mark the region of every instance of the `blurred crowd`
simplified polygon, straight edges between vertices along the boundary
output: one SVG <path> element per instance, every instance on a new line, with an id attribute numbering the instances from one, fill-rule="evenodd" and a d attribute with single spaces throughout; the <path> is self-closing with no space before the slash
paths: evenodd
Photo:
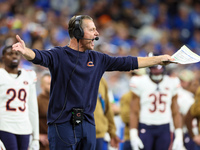
<path id="1" fill-rule="evenodd" d="M 200 55 L 200 0 L 115 0 L 0 0 L 0 56 L 1 58 L 2 49 L 6 46 L 11 45 L 16 42 L 15 35 L 18 34 L 23 39 L 26 44 L 26 46 L 35 49 L 49 49 L 55 46 L 64 46 L 69 43 L 68 24 L 70 18 L 75 15 L 84 14 L 91 16 L 94 20 L 97 30 L 100 34 L 99 40 L 95 42 L 95 50 L 114 56 L 125 56 L 129 55 L 136 56 L 146 56 L 150 51 L 159 54 L 167 54 L 172 55 L 184 45 L 197 54 Z M 129 81 L 131 77 L 131 73 L 119 72 L 112 72 L 108 73 L 105 73 L 105 78 L 108 82 L 108 86 L 112 93 L 110 96 L 111 100 L 117 104 L 122 95 L 128 91 L 129 91 Z M 193 71 L 199 76 L 200 63 L 186 65 L 174 64 L 167 66 L 167 73 L 172 76 L 177 76 L 180 71 L 185 68 Z M 20 66 L 27 69 L 32 69 L 36 71 L 39 82 L 42 73 L 46 68 L 36 65 L 22 59 Z M 118 113 L 118 107 L 113 105 L 114 112 Z M 37 89 L 37 93 L 42 92 L 38 83 Z"/>
<path id="2" fill-rule="evenodd" d="M 84 14 L 88 14 L 94 19 L 97 29 L 100 34 L 100 39 L 95 42 L 95 50 L 97 50 L 115 56 L 133 55 L 134 56 L 146 56 L 150 52 L 155 52 L 159 54 L 167 54 L 171 55 L 177 51 L 181 46 L 186 45 L 194 52 L 200 55 L 200 1 L 196 0 L 122 0 L 86 0 L 82 1 L 78 0 L 55 0 L 0 0 L 0 50 L 2 50 L 5 45 L 12 45 L 15 41 L 15 35 L 19 34 L 25 42 L 28 47 L 40 49 L 49 49 L 54 46 L 62 46 L 67 45 L 69 41 L 68 26 L 68 21 L 73 15 Z M 107 75 L 108 82 L 113 82 L 126 80 L 126 74 L 124 78 L 124 73 L 113 73 Z M 34 65 L 26 61 L 22 61 L 21 66 L 29 69 L 33 69 L 40 74 L 40 73 L 44 68 Z M 193 70 L 199 70 L 199 63 L 182 67 L 188 67 Z M 114 83 L 110 83 L 111 87 Z M 121 91 L 124 93 L 126 89 Z"/>

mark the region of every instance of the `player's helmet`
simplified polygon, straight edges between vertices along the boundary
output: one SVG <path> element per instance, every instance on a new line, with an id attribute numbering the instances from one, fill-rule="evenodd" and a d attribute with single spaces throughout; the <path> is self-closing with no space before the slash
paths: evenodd
<path id="1" fill-rule="evenodd" d="M 159 83 L 163 78 L 165 71 L 165 67 L 161 65 L 156 65 L 148 68 L 149 76 L 151 79 L 152 80 L 157 83 Z M 150 57 L 155 56 L 157 56 L 157 54 L 153 54 L 151 52 L 148 56 Z"/>

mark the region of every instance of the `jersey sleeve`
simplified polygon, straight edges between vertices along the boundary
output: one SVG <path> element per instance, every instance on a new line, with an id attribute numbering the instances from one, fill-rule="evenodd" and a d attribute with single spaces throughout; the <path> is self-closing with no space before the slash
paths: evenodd
<path id="1" fill-rule="evenodd" d="M 35 71 L 31 70 L 30 69 L 29 73 L 32 85 L 33 83 L 34 85 L 37 81 L 37 76 Z"/>
<path id="2" fill-rule="evenodd" d="M 137 77 L 133 76 L 130 80 L 129 87 L 130 85 L 130 90 L 134 93 L 139 96 L 141 91 L 139 87 L 140 87 L 139 84 L 140 86 L 139 82 L 140 84 L 140 77 Z"/>
<path id="3" fill-rule="evenodd" d="M 185 100 L 181 103 L 179 103 L 181 113 L 184 115 L 186 115 L 188 111 L 194 102 L 195 101 L 191 102 L 193 101 L 186 99 L 188 100 Z M 183 104 L 183 102 L 184 102 L 184 103 Z"/>
<path id="4" fill-rule="evenodd" d="M 178 91 L 181 86 L 180 84 L 180 80 L 177 78 L 172 78 L 172 83 L 174 88 L 173 88 L 172 92 L 172 96 L 176 96 L 174 95 L 178 94 Z"/>
<path id="5" fill-rule="evenodd" d="M 28 102 L 29 110 L 29 116 L 32 127 L 33 140 L 39 140 L 39 122 L 38 105 L 37 99 L 36 88 L 36 83 L 37 79 L 35 71 L 30 71 L 30 76 L 32 83 L 33 84 L 30 84 L 29 98 Z"/>

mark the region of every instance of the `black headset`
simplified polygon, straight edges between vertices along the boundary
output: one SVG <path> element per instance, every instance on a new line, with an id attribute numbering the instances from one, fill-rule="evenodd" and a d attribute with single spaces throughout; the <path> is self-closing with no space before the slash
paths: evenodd
<path id="1" fill-rule="evenodd" d="M 78 40 L 83 38 L 84 34 L 84 32 L 80 24 L 81 24 L 81 17 L 83 16 L 80 15 L 78 16 L 76 16 L 75 21 L 75 25 L 73 31 L 73 36 Z"/>

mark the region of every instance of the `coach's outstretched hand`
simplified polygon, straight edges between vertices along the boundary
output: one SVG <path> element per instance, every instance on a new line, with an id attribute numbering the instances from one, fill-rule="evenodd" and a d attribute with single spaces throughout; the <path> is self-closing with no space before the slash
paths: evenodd
<path id="1" fill-rule="evenodd" d="M 160 55 L 160 56 L 144 57 L 138 57 L 138 68 L 151 67 L 149 66 L 158 65 L 167 65 L 171 63 L 175 63 L 172 61 L 174 61 L 174 57 L 173 59 L 170 55 Z"/>
<path id="2" fill-rule="evenodd" d="M 20 37 L 19 35 L 16 35 L 16 38 L 18 42 L 12 45 L 12 49 L 16 51 L 19 51 L 22 55 L 26 53 L 26 47 L 24 42 Z"/>
<path id="3" fill-rule="evenodd" d="M 174 60 L 175 59 L 168 55 L 162 55 L 158 57 L 162 58 L 161 59 L 161 61 L 160 65 L 167 65 L 171 63 L 175 63 L 173 62 Z"/>
<path id="4" fill-rule="evenodd" d="M 29 60 L 33 60 L 35 58 L 35 54 L 31 49 L 27 48 L 24 42 L 20 37 L 19 35 L 16 35 L 16 38 L 18 42 L 12 45 L 12 50 L 20 52 L 20 53 L 25 59 Z"/>

